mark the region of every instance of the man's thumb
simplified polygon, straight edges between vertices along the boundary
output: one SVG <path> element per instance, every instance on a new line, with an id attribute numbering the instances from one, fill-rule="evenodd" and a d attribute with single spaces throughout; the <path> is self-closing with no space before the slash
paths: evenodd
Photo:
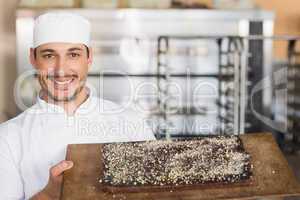
<path id="1" fill-rule="evenodd" d="M 73 167 L 73 162 L 71 161 L 66 161 L 64 160 L 62 161 L 56 165 L 51 168 L 50 170 L 50 174 L 52 177 L 56 177 L 62 175 L 63 172 Z"/>

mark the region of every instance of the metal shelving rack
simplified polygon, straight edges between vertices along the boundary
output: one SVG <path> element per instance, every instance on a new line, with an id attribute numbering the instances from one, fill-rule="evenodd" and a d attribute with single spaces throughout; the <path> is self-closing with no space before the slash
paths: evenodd
<path id="1" fill-rule="evenodd" d="M 277 36 L 266 36 L 254 35 L 252 36 L 244 37 L 243 40 L 244 46 L 250 43 L 254 46 L 257 47 L 278 42 L 287 46 L 286 51 L 286 57 L 277 60 L 274 55 L 271 54 L 272 63 L 269 65 L 276 65 L 271 67 L 272 71 L 262 77 L 256 77 L 257 72 L 253 68 L 254 62 L 260 62 L 261 60 L 249 62 L 246 63 L 245 68 L 248 79 L 245 79 L 248 93 L 246 93 L 245 118 L 245 129 L 258 126 L 257 125 L 264 127 L 262 129 L 269 131 L 276 135 L 279 143 L 285 149 L 289 151 L 298 151 L 300 148 L 300 85 L 300 50 L 299 52 L 300 36 L 294 36 L 285 35 Z M 256 95 L 259 99 L 263 96 L 262 91 L 267 89 L 272 93 L 272 98 L 269 104 L 272 105 L 270 111 L 270 115 L 265 114 L 269 112 L 264 112 L 260 104 L 256 104 L 257 100 L 252 98 Z M 263 85 L 264 81 L 266 81 L 270 80 L 270 84 Z M 276 66 L 278 69 L 275 70 Z"/>
<path id="2" fill-rule="evenodd" d="M 244 133 L 244 123 L 245 108 L 243 102 L 246 86 L 246 76 L 244 68 L 247 67 L 243 63 L 244 55 L 243 42 L 241 38 L 235 37 L 231 37 L 227 38 L 219 38 L 219 93 L 220 95 L 219 100 L 217 103 L 219 107 L 219 118 L 221 123 L 220 130 L 220 134 L 237 134 Z M 225 42 L 225 50 L 223 48 Z"/>
<path id="3" fill-rule="evenodd" d="M 288 82 L 287 113 L 288 120 L 287 127 L 287 133 L 289 137 L 286 138 L 291 138 L 291 146 L 292 151 L 300 150 L 300 59 L 300 52 L 297 48 L 297 46 L 300 42 L 300 38 L 290 38 L 288 45 L 288 70 L 287 74 Z"/>
<path id="4" fill-rule="evenodd" d="M 157 103 L 162 117 L 159 122 L 160 126 L 158 128 L 157 132 L 161 136 L 172 137 L 171 129 L 172 127 L 172 122 L 169 118 L 175 114 L 180 114 L 173 111 L 180 110 L 182 115 L 206 115 L 205 108 L 198 109 L 192 105 L 184 108 L 172 108 L 169 102 L 172 98 L 169 86 L 173 77 L 179 75 L 172 74 L 172 66 L 169 65 L 168 56 L 170 49 L 170 43 L 174 40 L 189 40 L 193 41 L 200 40 L 212 40 L 217 43 L 219 55 L 219 70 L 218 74 L 194 74 L 188 78 L 211 77 L 218 78 L 218 99 L 215 101 L 218 108 L 218 113 L 217 117 L 219 122 L 218 130 L 213 134 L 239 134 L 244 132 L 244 125 L 245 105 L 241 102 L 244 98 L 246 86 L 246 77 L 244 61 L 245 57 L 245 51 L 243 51 L 243 40 L 238 37 L 206 37 L 202 36 L 196 37 L 161 36 L 158 40 L 158 58 L 157 62 L 158 74 L 157 80 L 158 90 L 158 96 Z M 187 133 L 183 133 L 175 137 L 183 136 L 183 137 L 187 136 Z M 190 74 L 181 74 L 182 77 L 186 77 Z"/>

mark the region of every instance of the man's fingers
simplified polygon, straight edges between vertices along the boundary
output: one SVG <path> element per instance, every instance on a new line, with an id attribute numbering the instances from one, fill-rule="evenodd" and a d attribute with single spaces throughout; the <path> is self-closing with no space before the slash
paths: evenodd
<path id="1" fill-rule="evenodd" d="M 60 192 L 62 180 L 63 179 L 62 174 L 65 171 L 73 167 L 73 162 L 71 161 L 66 161 L 64 160 L 62 161 L 56 165 L 50 168 L 50 175 L 48 183 L 46 187 L 44 188 L 43 193 L 47 195 L 48 197 L 52 197 L 49 199 L 59 199 L 59 196 L 56 195 L 60 193 Z"/>
<path id="2" fill-rule="evenodd" d="M 73 162 L 71 161 L 64 161 L 66 160 L 62 161 L 56 165 L 51 168 L 50 171 L 50 175 L 51 177 L 55 177 L 59 176 L 65 171 L 73 167 Z"/>

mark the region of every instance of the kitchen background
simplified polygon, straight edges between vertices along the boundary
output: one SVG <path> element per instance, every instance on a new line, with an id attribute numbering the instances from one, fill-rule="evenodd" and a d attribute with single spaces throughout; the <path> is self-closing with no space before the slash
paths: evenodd
<path id="1" fill-rule="evenodd" d="M 13 89 L 14 83 L 17 77 L 16 56 L 16 44 L 15 21 L 16 11 L 19 5 L 19 0 L 11 0 L 9 1 L 0 1 L 0 64 L 0 107 L 1 115 L 4 115 L 10 118 L 17 114 L 17 108 L 13 100 Z M 287 0 L 283 1 L 279 0 L 255 0 L 254 3 L 258 8 L 274 11 L 276 15 L 275 19 L 274 34 L 279 35 L 296 35 L 300 33 L 300 3 L 296 0 Z M 285 55 L 286 50 L 283 44 L 276 43 L 275 46 L 276 55 L 279 57 Z M 193 1 L 203 3 L 210 6 L 214 5 L 212 0 L 195 0 Z M 126 1 L 121 1 L 120 6 L 126 6 Z"/>
<path id="2" fill-rule="evenodd" d="M 192 70 L 191 75 L 196 80 L 206 81 L 216 86 L 220 96 L 213 100 L 214 106 L 225 107 L 212 117 L 200 118 L 194 117 L 206 112 L 210 105 L 204 105 L 202 110 L 193 111 L 194 107 L 182 107 L 179 113 L 186 115 L 186 108 L 193 119 L 197 118 L 199 122 L 206 120 L 213 124 L 218 124 L 220 128 L 204 132 L 208 134 L 214 131 L 238 133 L 261 131 L 272 131 L 285 152 L 299 151 L 299 135 L 297 131 L 300 116 L 296 116 L 298 107 L 293 107 L 296 97 L 289 101 L 289 96 L 276 97 L 276 101 L 271 101 L 275 91 L 268 90 L 260 95 L 264 96 L 260 100 L 256 99 L 254 107 L 258 110 L 263 109 L 263 115 L 277 122 L 271 126 L 266 119 L 257 120 L 253 113 L 246 113 L 251 109 L 245 101 L 256 84 L 264 77 L 269 76 L 274 72 L 278 72 L 274 79 L 279 82 L 279 89 L 288 85 L 280 86 L 281 79 L 287 74 L 291 74 L 292 78 L 297 78 L 296 68 L 297 64 L 297 45 L 293 46 L 298 39 L 290 36 L 300 35 L 300 2 L 296 0 L 242 0 L 238 1 L 230 0 L 182 0 L 173 2 L 173 7 L 180 8 L 179 15 L 184 9 L 189 10 L 182 19 L 190 19 L 191 27 L 181 30 L 176 34 L 172 34 L 172 28 L 161 33 L 171 37 L 163 37 L 157 40 L 161 30 L 147 30 L 140 35 L 131 35 L 134 31 L 134 24 L 128 24 L 130 22 L 136 22 L 138 16 L 145 20 L 150 18 L 158 23 L 164 19 L 180 19 L 180 16 L 168 11 L 170 1 L 122 0 L 117 1 L 75 0 L 58 1 L 34 0 L 24 0 L 20 2 L 16 0 L 0 1 L 0 122 L 16 116 L 21 110 L 17 107 L 14 98 L 14 85 L 19 74 L 28 68 L 26 52 L 30 38 L 31 20 L 25 22 L 47 8 L 89 7 L 85 9 L 79 9 L 78 12 L 104 24 L 106 19 L 114 19 L 118 23 L 118 17 L 123 16 L 132 17 L 125 26 L 132 25 L 130 36 L 120 44 L 109 41 L 106 34 L 112 32 L 115 36 L 128 34 L 125 29 L 109 26 L 103 26 L 105 30 L 94 33 L 94 46 L 101 46 L 96 49 L 96 62 L 98 52 L 100 64 L 104 59 L 113 60 L 111 54 L 125 53 L 129 50 L 121 48 L 132 48 L 133 53 L 136 47 L 137 54 L 127 55 L 128 59 L 140 55 L 139 48 L 148 48 L 145 52 L 156 54 L 149 58 L 155 68 L 131 69 L 136 63 L 130 63 L 127 67 L 121 63 L 124 70 L 131 73 L 134 81 L 145 80 L 162 85 L 171 78 L 165 71 L 165 65 L 180 63 L 179 68 L 194 62 L 198 64 L 202 62 L 208 67 L 200 72 Z M 157 115 L 157 126 L 171 122 L 175 127 L 182 123 L 181 117 L 171 117 L 168 113 L 174 104 L 164 106 L 164 102 L 159 102 L 162 104 Z M 232 87 L 227 76 L 232 71 L 218 71 L 221 65 L 227 67 L 233 65 L 231 83 L 239 84 L 241 88 Z M 26 105 L 32 103 L 30 96 L 31 86 L 24 85 L 22 89 L 25 93 L 23 97 Z M 105 81 L 112 85 L 122 82 L 122 78 L 109 73 Z M 129 8 L 137 8 L 146 7 L 151 9 L 127 11 L 121 15 L 111 8 Z M 181 85 L 188 84 L 180 81 L 186 71 L 179 70 L 174 74 L 173 80 Z M 102 95 L 120 103 L 127 100 L 108 92 Z M 90 82 L 98 78 L 99 74 L 97 67 L 101 65 L 92 67 L 94 71 L 90 73 Z M 203 59 L 187 61 L 179 55 L 183 52 L 189 59 L 201 55 Z M 224 37 L 233 34 L 248 37 L 241 40 Z M 298 169 L 297 157 L 290 156 L 289 161 Z M 232 92 L 233 97 L 242 96 L 238 98 L 234 98 L 233 107 L 229 108 L 229 96 Z M 231 115 L 233 127 L 229 130 L 225 122 L 229 119 Z M 157 133 L 159 137 L 167 132 L 162 125 Z M 210 25 L 204 21 L 211 18 L 215 22 L 219 20 L 221 22 Z M 231 56 L 231 52 L 240 59 L 237 64 Z M 145 105 L 151 108 L 153 102 L 146 100 Z M 247 45 L 246 55 L 239 49 Z M 105 11 L 99 10 L 99 2 L 105 7 Z M 174 22 L 174 30 L 180 26 L 180 22 Z M 116 45 L 119 52 L 115 52 L 111 45 Z M 249 34 L 264 36 L 248 38 Z M 287 106 L 292 100 L 292 112 Z M 162 89 L 162 95 L 170 95 L 166 91 Z M 287 91 L 290 96 L 294 95 L 294 91 Z M 280 36 L 275 38 L 265 38 L 273 35 Z M 250 90 L 243 90 L 243 86 L 250 87 Z M 290 82 L 292 88 L 296 88 L 294 82 Z M 183 134 L 175 128 L 178 136 Z M 203 8 L 200 10 L 193 10 L 188 8 Z M 266 80 L 267 84 L 272 84 L 272 80 Z M 287 65 L 289 66 L 289 72 L 284 70 Z M 249 65 L 242 65 L 245 59 Z M 228 26 L 223 25 L 228 18 Z M 246 25 L 251 21 L 253 22 L 251 26 Z M 150 39 L 149 45 L 145 39 Z M 251 54 L 252 59 L 246 59 Z M 205 8 L 209 8 L 209 12 L 206 12 Z M 207 52 L 216 52 L 211 55 Z M 200 25 L 196 24 L 198 18 Z M 295 170 L 298 175 L 300 170 Z M 97 41 L 97 37 L 102 39 Z M 189 132 L 184 129 L 185 133 Z M 215 101 L 219 98 L 219 102 Z"/>

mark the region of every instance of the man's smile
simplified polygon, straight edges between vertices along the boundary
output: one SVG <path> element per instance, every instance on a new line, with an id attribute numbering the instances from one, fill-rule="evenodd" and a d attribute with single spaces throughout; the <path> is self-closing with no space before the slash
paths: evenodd
<path id="1" fill-rule="evenodd" d="M 56 76 L 58 75 L 51 76 L 53 75 L 48 75 L 47 78 L 53 84 L 54 88 L 54 89 L 61 90 L 68 90 L 75 82 L 78 76 L 76 75 Z"/>

